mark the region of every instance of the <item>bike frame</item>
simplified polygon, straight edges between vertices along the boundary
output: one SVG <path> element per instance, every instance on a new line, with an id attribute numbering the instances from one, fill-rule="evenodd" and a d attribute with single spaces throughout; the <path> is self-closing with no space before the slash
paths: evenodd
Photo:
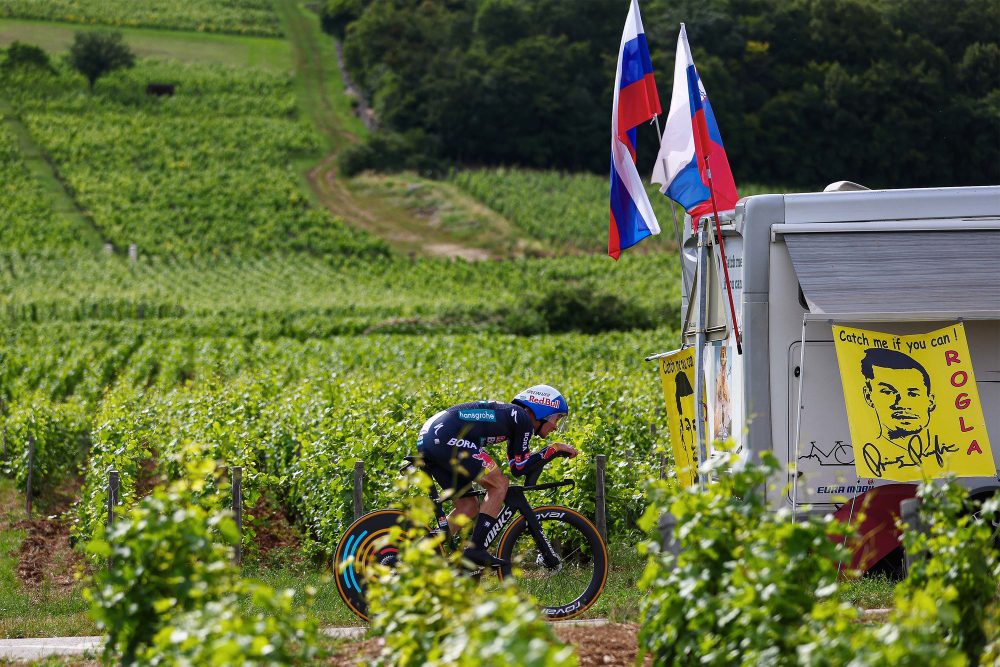
<path id="1" fill-rule="evenodd" d="M 488 550 L 517 513 L 524 517 L 529 531 L 544 560 L 546 566 L 553 569 L 559 567 L 561 561 L 544 533 L 531 505 L 524 494 L 528 491 L 538 491 L 576 485 L 574 481 L 570 480 L 540 484 L 536 484 L 546 461 L 525 474 L 525 484 L 509 486 L 502 507 L 497 516 L 496 522 L 487 535 L 484 546 Z M 453 550 L 457 548 L 456 535 L 452 535 L 443 505 L 448 500 L 441 500 L 436 486 L 432 483 L 430 498 L 434 504 L 437 523 L 437 527 L 434 532 L 446 531 L 447 541 Z M 486 490 L 466 492 L 460 497 L 478 497 L 486 495 Z"/>

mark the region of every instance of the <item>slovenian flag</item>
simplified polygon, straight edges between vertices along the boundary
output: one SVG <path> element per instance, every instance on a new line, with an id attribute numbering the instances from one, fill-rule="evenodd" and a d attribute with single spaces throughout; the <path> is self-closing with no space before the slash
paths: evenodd
<path id="1" fill-rule="evenodd" d="M 706 92 L 693 62 L 684 24 L 681 24 L 677 47 L 671 103 L 659 151 L 653 172 L 652 182 L 660 184 L 662 192 L 685 208 L 696 229 L 700 216 L 712 212 L 712 203 L 704 158 L 708 155 L 717 207 L 720 212 L 734 209 L 739 198 L 719 129 Z"/>
<path id="2" fill-rule="evenodd" d="M 617 260 L 624 249 L 632 246 L 651 234 L 658 234 L 660 230 L 635 164 L 635 127 L 662 113 L 654 81 L 650 57 L 638 7 L 637 0 L 632 0 L 620 47 L 615 81 L 612 120 L 610 186 L 610 217 L 608 255 Z"/>

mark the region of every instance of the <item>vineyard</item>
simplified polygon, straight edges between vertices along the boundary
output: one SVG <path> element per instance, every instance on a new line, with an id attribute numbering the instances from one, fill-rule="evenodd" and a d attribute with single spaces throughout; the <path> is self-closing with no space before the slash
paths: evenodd
<path id="1" fill-rule="evenodd" d="M 587 257 L 478 263 L 386 257 L 375 261 L 348 258 L 334 263 L 309 256 L 276 255 L 244 258 L 174 260 L 155 256 L 133 263 L 119 257 L 74 255 L 43 260 L 15 253 L 0 254 L 0 319 L 11 325 L 40 322 L 84 322 L 152 319 L 160 330 L 215 335 L 308 338 L 335 334 L 500 331 L 515 333 L 542 333 L 579 330 L 605 331 L 678 324 L 677 257 L 663 254 L 636 257 L 609 276 L 604 258 Z M 641 287 L 650 273 L 665 277 L 663 286 L 653 291 Z M 652 337 L 647 344 L 656 348 L 660 343 Z"/>
<path id="2" fill-rule="evenodd" d="M 0 16 L 49 20 L 80 24 L 98 24 L 123 27 L 149 27 L 206 32 L 269 36 L 281 35 L 280 24 L 271 0 L 149 0 L 140 3 L 128 2 L 111 3 L 100 0 L 6 0 L 0 7 Z"/>
<path id="3" fill-rule="evenodd" d="M 34 438 L 37 491 L 80 471 L 86 475 L 75 531 L 82 540 L 90 539 L 103 517 L 107 469 L 115 468 L 123 474 L 122 504 L 127 508 L 136 502 L 135 488 L 154 478 L 166 482 L 184 475 L 188 461 L 204 460 L 245 467 L 248 486 L 255 494 L 268 487 L 304 522 L 311 552 L 329 554 L 350 515 L 350 477 L 355 460 L 364 460 L 373 483 L 366 487 L 366 506 L 379 506 L 395 500 L 393 480 L 401 456 L 410 452 L 414 433 L 428 415 L 467 396 L 507 398 L 537 377 L 529 370 L 545 364 L 574 398 L 574 419 L 566 437 L 581 443 L 587 456 L 567 465 L 581 481 L 571 500 L 593 514 L 592 456 L 603 453 L 611 456 L 608 485 L 616 489 L 638 489 L 639 480 L 657 470 L 656 437 L 649 424 L 661 426 L 652 369 L 644 369 L 638 360 L 646 335 L 620 334 L 593 338 L 570 335 L 537 339 L 527 348 L 515 337 L 496 335 L 384 336 L 309 341 L 158 337 L 152 327 L 114 325 L 83 334 L 47 328 L 6 340 L 3 362 L 9 470 L 17 473 L 23 486 L 28 437 Z M 643 509 L 640 494 L 615 492 L 608 511 L 613 535 L 625 535 Z M 221 493 L 207 483 L 204 494 Z M 226 497 L 211 501 L 225 507 Z"/>
<path id="4" fill-rule="evenodd" d="M 4 203 L 0 210 L 0 247 L 19 252 L 37 252 L 40 248 L 49 252 L 67 250 L 86 250 L 88 246 L 86 234 L 78 226 L 78 222 L 56 209 L 48 195 L 30 169 L 22 154 L 16 137 L 4 114 L 0 111 L 0 195 Z M 47 224 L 37 224 L 38 220 L 44 220 Z"/>
<path id="5" fill-rule="evenodd" d="M 144 252 L 179 256 L 281 250 L 361 255 L 385 252 L 380 242 L 352 231 L 341 221 L 314 207 L 304 195 L 291 161 L 319 150 L 314 134 L 297 117 L 292 77 L 257 71 L 145 61 L 137 67 L 100 83 L 94 96 L 85 95 L 81 79 L 65 71 L 49 76 L 31 72 L 31 86 L 14 75 L 5 79 L 0 93 L 9 99 L 36 142 L 46 152 L 79 207 L 107 241 L 120 248 L 137 243 Z M 178 93 L 165 98 L 145 95 L 147 82 L 172 83 Z M 256 138 L 248 148 L 248 137 Z"/>
<path id="6" fill-rule="evenodd" d="M 604 253 L 607 247 L 607 212 L 593 204 L 609 199 L 610 186 L 608 178 L 590 175 L 502 168 L 454 171 L 449 177 L 452 182 L 489 207 L 501 213 L 531 237 L 543 241 L 546 246 L 563 247 L 567 250 L 592 254 Z M 656 185 L 648 185 L 647 192 L 663 234 L 672 240 L 674 219 L 670 200 L 660 194 Z M 773 188 L 741 184 L 740 193 L 744 196 L 777 191 Z M 674 204 L 678 225 L 683 219 L 684 211 Z"/>
<path id="7" fill-rule="evenodd" d="M 354 465 L 364 463 L 363 507 L 403 506 L 416 525 L 427 524 L 425 495 L 399 472 L 426 418 L 451 404 L 477 399 L 506 399 L 540 381 L 559 386 L 572 408 L 558 437 L 580 449 L 580 457 L 554 461 L 540 480 L 572 479 L 574 485 L 537 500 L 565 504 L 592 518 L 599 508 L 595 457 L 607 457 L 604 499 L 613 572 L 604 599 L 588 613 L 626 622 L 626 654 L 640 648 L 659 663 L 833 665 L 853 651 L 871 664 L 906 664 L 915 654 L 958 666 L 1000 653 L 997 624 L 970 622 L 969 607 L 998 610 L 988 578 L 1000 576 L 982 525 L 970 522 L 951 492 L 925 491 L 929 519 L 956 529 L 907 547 L 933 555 L 900 594 L 897 612 L 881 630 L 862 630 L 838 583 L 833 527 L 819 520 L 802 525 L 767 513 L 751 499 L 773 469 L 719 472 L 724 481 L 702 496 L 677 488 L 659 377 L 646 355 L 678 346 L 681 296 L 668 199 L 649 189 L 664 234 L 614 263 L 606 257 L 608 183 L 606 177 L 513 169 L 455 170 L 440 184 L 422 176 L 363 174 L 349 186 L 403 199 L 414 191 L 458 192 L 483 206 L 500 231 L 529 240 L 504 239 L 498 258 L 529 247 L 531 258 L 474 262 L 401 253 L 345 211 L 327 209 L 305 177 L 329 144 L 307 102 L 327 104 L 326 92 L 301 88 L 325 76 L 145 58 L 99 79 L 93 89 L 63 61 L 49 68 L 0 68 L 0 474 L 11 491 L 57 513 L 16 523 L 12 506 L 0 513 L 0 544 L 14 544 L 1 558 L 0 625 L 4 635 L 32 633 L 34 596 L 47 596 L 53 582 L 14 576 L 41 527 L 64 536 L 84 584 L 68 583 L 59 607 L 91 606 L 88 618 L 70 630 L 105 634 L 105 661 L 132 664 L 304 664 L 327 658 L 317 619 L 344 621 L 346 609 L 318 611 L 311 583 L 330 590 L 329 564 L 342 532 L 353 520 Z M 402 535 L 401 568 L 373 583 L 373 635 L 384 641 L 372 664 L 573 665 L 604 654 L 600 632 L 572 642 L 597 644 L 589 656 L 563 643 L 527 592 L 508 580 L 483 586 L 438 553 L 419 528 Z M 0 16 L 78 23 L 276 36 L 283 32 L 271 0 L 159 0 L 141 3 L 11 0 L 0 5 Z M 662 553 L 654 519 L 668 509 L 678 516 L 685 557 Z M 477 222 L 460 206 L 451 218 L 434 222 L 474 238 Z M 242 469 L 242 532 L 233 521 L 233 468 Z M 120 486 L 110 522 L 108 475 L 117 470 Z M 410 204 L 417 219 L 435 219 L 416 195 Z M 891 656 L 892 632 L 914 649 Z M 150 83 L 173 86 L 171 95 L 149 95 Z M 232 562 L 238 544 L 245 569 Z"/>

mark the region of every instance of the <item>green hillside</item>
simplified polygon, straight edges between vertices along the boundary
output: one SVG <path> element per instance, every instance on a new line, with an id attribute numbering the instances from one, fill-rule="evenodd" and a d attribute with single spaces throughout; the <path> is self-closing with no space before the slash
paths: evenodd
<path id="1" fill-rule="evenodd" d="M 559 248 L 565 251 L 599 254 L 607 249 L 608 211 L 600 205 L 609 200 L 610 191 L 609 178 L 602 176 L 508 168 L 454 170 L 448 179 L 473 197 L 506 217 L 524 234 L 541 242 L 542 246 Z M 684 209 L 659 193 L 657 185 L 647 185 L 647 192 L 664 237 L 645 242 L 644 248 L 666 248 L 674 238 L 674 220 L 679 225 L 683 224 Z M 741 184 L 739 190 L 741 196 L 783 191 L 765 186 Z"/>
<path id="2" fill-rule="evenodd" d="M 684 489 L 675 472 L 659 369 L 646 356 L 679 347 L 681 290 L 672 203 L 648 187 L 663 232 L 613 261 L 607 257 L 608 177 L 562 170 L 606 165 L 609 69 L 625 0 L 332 0 L 308 4 L 295 0 L 2 0 L 0 15 L 0 638 L 107 634 L 106 664 L 339 664 L 359 648 L 317 633 L 318 627 L 359 623 L 337 594 L 340 572 L 330 564 L 345 529 L 361 512 L 416 503 L 419 493 L 400 470 L 427 418 L 459 401 L 507 400 L 534 383 L 558 386 L 571 406 L 552 439 L 574 445 L 580 456 L 552 459 L 529 496 L 546 533 L 517 517 L 497 541 L 514 547 L 513 572 L 460 580 L 422 529 L 434 519 L 413 509 L 416 539 L 382 583 L 399 586 L 398 612 L 375 616 L 404 653 L 417 645 L 440 664 L 545 665 L 556 652 L 566 664 L 632 663 L 638 641 L 662 656 L 684 645 L 683 661 L 845 665 L 862 648 L 875 658 L 857 664 L 966 664 L 995 656 L 999 641 L 983 648 L 1000 604 L 987 522 L 972 521 L 960 498 L 919 491 L 933 510 L 934 538 L 906 536 L 911 553 L 923 551 L 895 603 L 889 581 L 853 590 L 893 614 L 863 617 L 840 583 L 848 554 L 828 538 L 849 529 L 787 512 L 766 513 L 759 489 L 784 475 L 750 466 L 726 483 Z M 731 38 L 706 51 L 707 73 L 748 65 L 745 91 L 754 104 L 741 127 L 760 129 L 763 116 L 851 129 L 851 115 L 818 113 L 889 79 L 902 86 L 919 77 L 947 90 L 948 77 L 966 87 L 954 102 L 972 130 L 995 109 L 990 65 L 999 63 L 990 11 L 963 0 L 945 47 L 929 48 L 909 6 L 879 0 L 643 1 L 658 27 L 682 10 Z M 570 598 L 563 611 L 601 620 L 601 630 L 559 623 L 573 647 L 562 647 L 530 591 L 556 594 L 582 584 L 601 595 L 592 608 Z M 84 78 L 80 43 L 121 46 L 106 28 L 119 28 L 136 62 Z M 782 94 L 768 107 L 770 44 L 794 27 L 809 63 L 781 68 Z M 793 155 L 759 152 L 753 176 L 813 184 L 826 156 L 818 154 L 801 174 Z M 353 558 L 392 563 L 397 546 L 366 530 L 343 541 Z M 660 554 L 655 522 L 668 511 L 686 519 L 674 535 L 687 546 L 679 559 Z M 883 36 L 894 56 L 930 53 L 897 78 L 883 62 L 862 62 Z M 900 135 L 943 141 L 902 115 L 877 146 Z M 605 529 L 610 575 L 599 568 L 602 541 L 558 525 L 585 527 L 591 518 Z M 422 654 L 389 655 L 367 641 L 369 663 L 423 665 Z M 854 58 L 846 69 L 808 48 L 833 42 Z M 965 48 L 960 35 L 982 14 L 987 37 Z M 507 445 L 484 436 L 479 442 L 504 469 Z M 844 169 L 853 145 L 824 130 Z M 913 0 L 942 25 L 941 3 Z M 647 127 L 639 173 L 655 156 Z M 414 553 L 434 565 L 407 577 Z M 749 132 L 729 145 L 748 152 Z M 997 153 L 985 140 L 974 159 Z M 744 196 L 771 189 L 743 183 Z M 962 58 L 956 70 L 940 53 Z"/>
<path id="3" fill-rule="evenodd" d="M 185 256 L 253 251 L 294 250 L 318 253 L 365 252 L 379 244 L 347 229 L 342 222 L 310 205 L 290 164 L 296 157 L 318 152 L 314 132 L 298 120 L 291 77 L 259 71 L 143 60 L 133 69 L 111 75 L 99 83 L 93 95 L 84 94 L 79 76 L 63 70 L 51 75 L 19 72 L 6 78 L 0 94 L 7 98 L 35 141 L 47 155 L 82 211 L 93 223 L 105 241 L 122 248 L 136 242 L 146 253 Z M 176 94 L 162 98 L 145 94 L 146 82 L 167 82 L 176 86 Z"/>

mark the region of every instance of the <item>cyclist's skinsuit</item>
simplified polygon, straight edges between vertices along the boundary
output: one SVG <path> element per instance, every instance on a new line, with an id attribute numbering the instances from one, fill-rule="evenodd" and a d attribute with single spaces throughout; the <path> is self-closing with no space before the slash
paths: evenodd
<path id="1" fill-rule="evenodd" d="M 512 474 L 521 476 L 538 461 L 551 459 L 556 451 L 550 446 L 538 452 L 530 454 L 529 442 L 533 434 L 531 419 L 525 409 L 517 405 L 492 401 L 478 401 L 456 405 L 436 414 L 424 423 L 418 437 L 418 450 L 430 474 L 444 490 L 453 489 L 457 492 L 465 491 L 480 475 L 495 470 L 497 466 L 484 446 L 506 442 L 508 461 Z"/>

